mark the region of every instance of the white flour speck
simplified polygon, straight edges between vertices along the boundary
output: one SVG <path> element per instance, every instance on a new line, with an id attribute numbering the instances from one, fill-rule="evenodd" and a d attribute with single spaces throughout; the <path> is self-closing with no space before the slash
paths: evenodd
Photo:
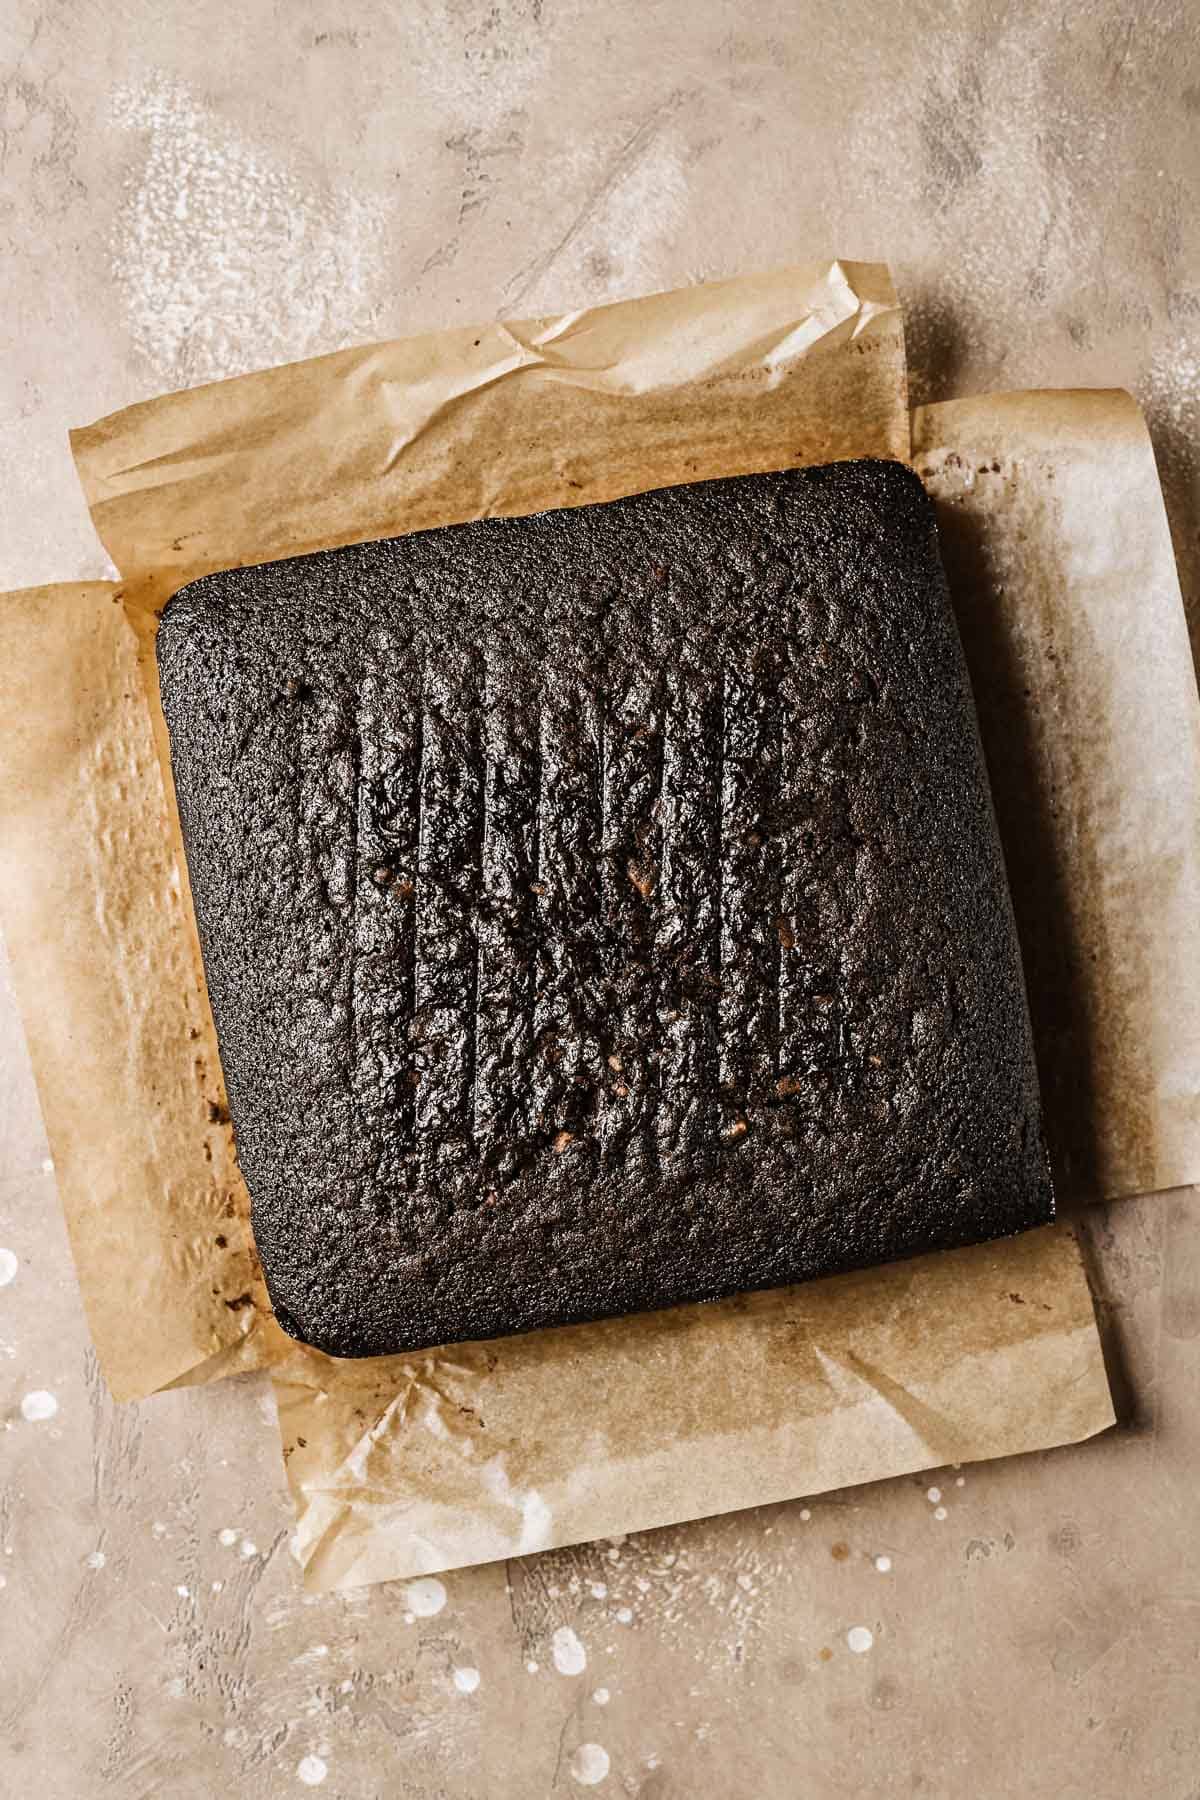
<path id="1" fill-rule="evenodd" d="M 218 1534 L 218 1540 L 221 1545 L 227 1547 L 233 1546 L 238 1540 L 239 1535 L 237 1531 L 231 1528 L 222 1528 Z"/>
<path id="2" fill-rule="evenodd" d="M 416 1618 L 430 1617 L 440 1613 L 446 1604 L 447 1594 L 444 1585 L 434 1577 L 417 1579 L 407 1585 L 405 1595 L 408 1607 Z"/>
<path id="3" fill-rule="evenodd" d="M 0 1573 L 0 1589 L 7 1587 L 7 1578 L 4 1574 Z"/>
<path id="4" fill-rule="evenodd" d="M 328 1768 L 324 1759 L 317 1755 L 307 1755 L 298 1763 L 296 1773 L 302 1784 L 314 1787 L 324 1782 L 328 1773 Z"/>
<path id="5" fill-rule="evenodd" d="M 536 1674 L 539 1670 L 539 1665 L 537 1661 L 531 1659 L 526 1662 L 526 1670 L 531 1675 Z"/>
<path id="6" fill-rule="evenodd" d="M 220 1580 L 215 1580 L 211 1583 L 212 1592 L 219 1593 L 223 1590 L 224 1583 Z"/>
<path id="7" fill-rule="evenodd" d="M 606 1583 L 599 1581 L 594 1581 L 589 1584 L 589 1590 L 593 1598 L 600 1600 L 604 1599 L 608 1593 L 608 1588 Z"/>
<path id="8" fill-rule="evenodd" d="M 607 1777 L 610 1769 L 610 1758 L 604 1748 L 598 1744 L 589 1742 L 580 1745 L 573 1754 L 569 1767 L 573 1779 L 581 1785 L 590 1786 L 597 1785 Z"/>
<path id="9" fill-rule="evenodd" d="M 415 1622 L 415 1614 L 407 1610 L 403 1615 L 403 1623 L 407 1626 L 412 1626 Z"/>
<path id="10" fill-rule="evenodd" d="M 43 1174 L 48 1175 L 53 1174 L 55 1166 L 52 1158 L 44 1158 L 41 1164 L 41 1169 Z"/>
<path id="11" fill-rule="evenodd" d="M 593 1692 L 592 1699 L 597 1705 L 604 1706 L 608 1704 L 611 1697 L 609 1688 L 603 1686 L 598 1688 Z"/>
<path id="12" fill-rule="evenodd" d="M 608 1550 L 607 1557 L 611 1563 L 616 1564 L 620 1562 L 621 1558 L 621 1554 L 619 1548 L 613 1547 Z"/>
<path id="13" fill-rule="evenodd" d="M 142 140 L 140 164 L 127 180 L 112 239 L 112 270 L 134 347 L 160 378 L 185 385 L 212 380 L 273 361 L 303 357 L 370 336 L 383 270 L 383 246 L 388 240 L 389 206 L 352 188 L 334 189 L 315 172 L 310 181 L 284 164 L 177 81 L 159 77 L 119 88 L 113 96 L 112 122 Z"/>
<path id="14" fill-rule="evenodd" d="M 633 1616 L 632 1610 L 628 1606 L 624 1606 L 617 1609 L 616 1618 L 621 1624 L 628 1624 L 632 1622 Z"/>
<path id="15" fill-rule="evenodd" d="M 18 1259 L 12 1251 L 6 1248 L 0 1248 L 0 1286 L 7 1286 L 14 1280 L 18 1270 Z"/>
<path id="16" fill-rule="evenodd" d="M 586 1651 L 574 1630 L 566 1625 L 553 1632 L 552 1653 L 555 1667 L 561 1675 L 572 1676 L 582 1673 L 587 1663 Z"/>
<path id="17" fill-rule="evenodd" d="M 945 1520 L 948 1516 L 948 1510 L 944 1505 L 940 1505 L 935 1508 L 933 1515 L 934 1519 L 940 1522 Z"/>
<path id="18" fill-rule="evenodd" d="M 181 1584 L 176 1587 L 176 1592 L 178 1596 L 185 1599 L 190 1597 L 190 1591 L 187 1585 Z"/>
<path id="19" fill-rule="evenodd" d="M 20 1405 L 21 1414 L 27 1422 L 44 1422 L 54 1417 L 58 1411 L 58 1401 L 52 1393 L 46 1390 L 32 1390 L 23 1396 Z"/>
<path id="20" fill-rule="evenodd" d="M 106 1563 L 106 1556 L 103 1551 L 96 1549 L 89 1553 L 85 1560 L 87 1567 L 95 1572 L 104 1568 Z"/>
<path id="21" fill-rule="evenodd" d="M 241 1555 L 247 1559 L 255 1557 L 258 1553 L 257 1545 L 248 1538 L 244 1538 L 240 1544 Z"/>
<path id="22" fill-rule="evenodd" d="M 869 1628 L 860 1625 L 851 1628 L 847 1633 L 847 1643 L 851 1651 L 860 1654 L 870 1651 L 874 1642 L 873 1634 Z"/>
<path id="23" fill-rule="evenodd" d="M 936 1486 L 932 1486 L 927 1490 L 926 1497 L 931 1505 L 936 1505 L 942 1499 L 941 1490 Z"/>
<path id="24" fill-rule="evenodd" d="M 879 1573 L 884 1574 L 891 1572 L 893 1566 L 891 1557 L 885 1554 L 879 1554 L 874 1559 L 874 1567 Z"/>
<path id="25" fill-rule="evenodd" d="M 152 1526 L 152 1535 L 157 1539 L 161 1539 L 166 1537 L 168 1533 L 168 1528 L 166 1524 L 160 1521 L 155 1521 Z"/>
<path id="26" fill-rule="evenodd" d="M 958 1488 L 963 1488 L 966 1484 L 966 1478 L 960 1475 L 956 1478 L 955 1485 Z"/>
<path id="27" fill-rule="evenodd" d="M 808 1522 L 812 1518 L 811 1510 L 807 1508 L 801 1508 L 799 1514 L 801 1521 Z"/>
<path id="28" fill-rule="evenodd" d="M 476 1691 L 480 1684 L 480 1673 L 478 1669 L 470 1666 L 455 1668 L 453 1676 L 454 1685 L 459 1692 L 465 1694 L 470 1694 Z"/>

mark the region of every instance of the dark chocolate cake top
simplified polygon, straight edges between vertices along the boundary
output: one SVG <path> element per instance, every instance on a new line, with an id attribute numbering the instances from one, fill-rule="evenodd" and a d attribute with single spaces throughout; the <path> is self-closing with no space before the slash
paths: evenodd
<path id="1" fill-rule="evenodd" d="M 337 1355 L 369 1354 L 518 1331 L 784 1283 L 1030 1227 L 1053 1213 L 1020 962 L 969 689 L 938 555 L 932 510 L 916 476 L 898 464 L 861 462 L 705 483 L 516 520 L 489 520 L 211 576 L 177 593 L 160 622 L 157 654 L 187 858 L 228 1095 L 267 1283 L 284 1328 Z"/>

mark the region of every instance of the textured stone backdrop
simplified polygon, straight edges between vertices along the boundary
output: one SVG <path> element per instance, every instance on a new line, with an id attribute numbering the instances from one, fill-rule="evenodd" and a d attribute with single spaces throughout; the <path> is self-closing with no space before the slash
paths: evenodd
<path id="1" fill-rule="evenodd" d="M 572 0 L 419 0 L 414 5 L 14 0 L 0 28 L 0 588 L 106 574 L 67 459 L 66 429 L 146 394 L 412 329 L 605 298 L 825 252 L 893 261 L 909 311 L 915 398 L 1039 383 L 1129 385 L 1148 410 L 1192 611 L 1200 609 L 1200 20 L 1193 0 L 1083 5 L 656 0 L 604 8 Z M 113 1408 L 92 1366 L 12 998 L 1 993 L 0 1017 L 0 1794 L 58 1800 L 322 1791 L 349 1800 L 532 1800 L 584 1790 L 665 1800 L 823 1800 L 867 1794 L 1179 1797 L 1200 1794 L 1195 1498 L 1200 1470 L 1200 1203 L 1191 1192 L 1095 1210 L 1086 1226 L 1126 1427 L 1078 1450 L 901 1481 L 421 1584 L 304 1601 L 285 1550 L 288 1514 L 266 1386 L 256 1380 Z"/>

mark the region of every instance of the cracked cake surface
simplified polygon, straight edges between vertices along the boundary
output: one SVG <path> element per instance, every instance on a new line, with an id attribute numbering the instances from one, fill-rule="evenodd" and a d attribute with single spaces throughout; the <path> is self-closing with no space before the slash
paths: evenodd
<path id="1" fill-rule="evenodd" d="M 163 612 L 156 651 L 188 868 L 232 1118 L 271 1301 L 286 1330 L 338 1356 L 386 1353 L 731 1294 L 1014 1232 L 1053 1215 L 1020 959 L 969 688 L 938 553 L 932 509 L 916 476 L 897 463 L 861 462 L 701 483 L 527 518 L 481 521 L 205 577 L 177 593 Z"/>

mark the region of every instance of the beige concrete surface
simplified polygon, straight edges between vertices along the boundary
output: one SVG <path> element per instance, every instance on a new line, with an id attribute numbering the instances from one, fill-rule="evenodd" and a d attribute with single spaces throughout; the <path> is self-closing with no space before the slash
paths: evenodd
<path id="1" fill-rule="evenodd" d="M 0 25 L 0 588 L 104 574 L 68 461 L 65 429 L 145 394 L 408 329 L 591 300 L 825 252 L 893 260 L 909 307 L 917 397 L 1041 383 L 1130 385 L 1149 411 L 1190 603 L 1200 609 L 1200 21 L 1194 0 L 1082 5 L 655 0 L 599 8 L 573 0 L 247 1 L 8 0 Z M 345 1800 L 533 1800 L 585 1791 L 655 1800 L 832 1800 L 878 1794 L 1194 1799 L 1200 1794 L 1200 1199 L 1189 1192 L 1095 1209 L 1084 1225 L 1125 1425 L 1079 1449 L 896 1482 L 446 1578 L 443 1591 L 393 1587 L 304 1601 L 286 1552 L 287 1509 L 266 1388 L 258 1379 L 114 1408 L 90 1358 L 19 1028 L 7 990 L 0 992 L 0 1508 L 0 1795 L 63 1800 L 319 1792 Z"/>

